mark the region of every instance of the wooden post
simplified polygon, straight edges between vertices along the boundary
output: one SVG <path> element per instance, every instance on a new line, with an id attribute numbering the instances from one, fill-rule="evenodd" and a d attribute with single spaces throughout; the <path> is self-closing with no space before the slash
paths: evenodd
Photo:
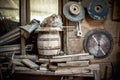
<path id="1" fill-rule="evenodd" d="M 20 0 L 20 25 L 25 25 L 26 23 L 26 9 L 27 11 L 26 6 L 26 0 Z"/>
<path id="2" fill-rule="evenodd" d="M 30 0 L 26 0 L 26 23 L 29 24 L 30 22 L 30 16 L 31 18 L 30 13 Z"/>
<path id="3" fill-rule="evenodd" d="M 30 0 L 20 0 L 20 25 L 22 26 L 30 23 Z M 25 45 L 25 39 L 23 34 L 22 33 L 23 31 L 21 29 L 21 54 L 24 55 L 26 54 Z"/>
<path id="4" fill-rule="evenodd" d="M 20 0 L 20 25 L 25 25 L 26 23 L 26 9 L 27 11 L 26 6 L 26 0 Z M 23 35 L 21 35 L 21 54 L 24 55 L 26 54 L 25 47 L 25 40 Z M 22 34 L 22 29 L 21 32 Z"/>
<path id="5" fill-rule="evenodd" d="M 25 44 L 25 39 L 23 35 L 21 35 L 21 53 L 22 55 L 26 55 Z"/>
<path id="6" fill-rule="evenodd" d="M 100 75 L 99 70 L 94 70 L 94 80 L 100 80 Z"/>

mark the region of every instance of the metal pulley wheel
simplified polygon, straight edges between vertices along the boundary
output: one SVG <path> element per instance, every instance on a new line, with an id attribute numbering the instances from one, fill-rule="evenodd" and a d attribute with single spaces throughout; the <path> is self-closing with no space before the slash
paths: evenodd
<path id="1" fill-rule="evenodd" d="M 107 16 L 109 9 L 109 7 L 106 1 L 104 0 L 92 0 L 89 5 L 88 8 L 88 12 L 90 16 L 94 19 L 99 20 L 103 19 Z"/>
<path id="2" fill-rule="evenodd" d="M 83 7 L 82 7 L 81 3 L 76 2 L 72 1 L 69 2 L 65 4 L 63 9 L 63 13 L 67 19 L 71 20 L 69 21 L 77 22 L 81 21 L 85 16 L 85 12 Z"/>
<path id="3" fill-rule="evenodd" d="M 83 44 L 84 50 L 92 55 L 94 55 L 95 58 L 102 58 L 106 57 L 111 53 L 113 46 L 113 39 L 110 33 L 109 34 L 106 30 L 102 29 L 95 29 L 87 33 L 87 35 L 85 37 Z"/>

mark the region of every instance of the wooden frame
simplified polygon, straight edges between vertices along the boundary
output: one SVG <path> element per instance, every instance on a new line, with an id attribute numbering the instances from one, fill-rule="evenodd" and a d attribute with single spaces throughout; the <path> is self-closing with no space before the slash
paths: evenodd
<path id="1" fill-rule="evenodd" d="M 115 21 L 120 21 L 120 8 L 119 10 L 120 5 L 120 1 L 118 0 L 113 0 L 113 4 L 112 13 L 112 20 Z"/>

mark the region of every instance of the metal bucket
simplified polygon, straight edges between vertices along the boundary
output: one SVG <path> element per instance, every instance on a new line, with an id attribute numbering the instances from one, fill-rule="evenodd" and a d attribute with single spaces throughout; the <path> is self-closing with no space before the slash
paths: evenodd
<path id="1" fill-rule="evenodd" d="M 37 43 L 38 49 L 38 53 L 40 57 L 40 55 L 45 56 L 51 56 L 59 54 L 61 46 L 61 42 L 60 38 L 59 31 L 53 31 L 55 32 L 48 31 L 44 31 L 46 32 L 39 32 L 38 35 Z"/>

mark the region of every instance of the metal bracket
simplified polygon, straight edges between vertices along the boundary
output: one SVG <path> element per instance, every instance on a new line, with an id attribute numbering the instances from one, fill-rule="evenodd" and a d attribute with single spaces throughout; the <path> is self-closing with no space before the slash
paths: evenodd
<path id="1" fill-rule="evenodd" d="M 77 30 L 77 36 L 79 37 L 83 36 L 82 35 L 81 25 L 80 22 L 77 22 L 77 28 L 76 26 Z"/>

